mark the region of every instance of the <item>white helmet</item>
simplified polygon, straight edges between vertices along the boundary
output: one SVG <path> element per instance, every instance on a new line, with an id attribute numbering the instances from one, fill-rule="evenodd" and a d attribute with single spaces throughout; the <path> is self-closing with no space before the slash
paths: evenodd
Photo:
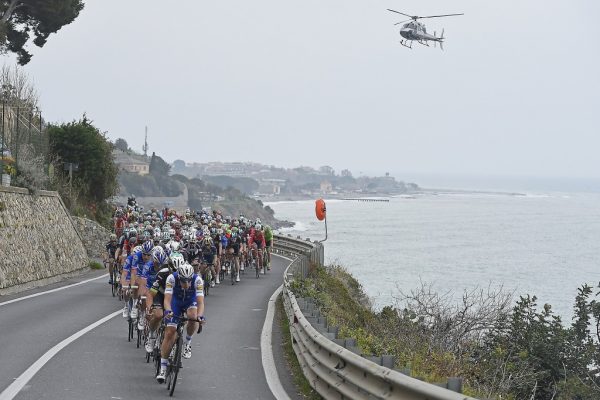
<path id="1" fill-rule="evenodd" d="M 170 258 L 174 268 L 178 270 L 181 265 L 185 264 L 185 260 L 182 254 L 174 252 L 174 253 L 171 254 Z"/>
<path id="2" fill-rule="evenodd" d="M 135 246 L 132 250 L 132 253 L 135 253 L 142 252 L 142 246 L 138 245 L 139 246 Z"/>
<path id="3" fill-rule="evenodd" d="M 169 244 L 170 249 L 174 252 L 179 252 L 180 247 L 180 243 L 176 241 L 170 241 Z"/>
<path id="4" fill-rule="evenodd" d="M 194 273 L 194 269 L 191 265 L 187 263 L 182 263 L 177 269 L 178 274 L 180 278 L 186 279 L 188 280 L 192 278 Z"/>

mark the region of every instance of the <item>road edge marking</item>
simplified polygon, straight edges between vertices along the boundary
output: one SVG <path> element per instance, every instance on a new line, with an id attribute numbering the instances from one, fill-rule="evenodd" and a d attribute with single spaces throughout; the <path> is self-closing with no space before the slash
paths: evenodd
<path id="1" fill-rule="evenodd" d="M 0 303 L 0 306 L 2 306 L 31 298 L 37 297 L 42 295 L 51 293 L 66 289 L 72 287 L 84 284 L 102 278 L 106 278 L 110 274 L 106 274 L 89 279 L 69 285 L 37 293 L 7 301 Z"/>
<path id="2" fill-rule="evenodd" d="M 12 400 L 41 368 L 57 354 L 61 350 L 80 337 L 102 324 L 122 313 L 122 310 L 118 310 L 73 334 L 56 345 L 49 350 L 36 361 L 26 370 L 10 385 L 6 389 L 0 393 L 0 400 Z"/>
<path id="3" fill-rule="evenodd" d="M 260 345 L 261 347 L 261 354 L 262 364 L 267 383 L 272 393 L 277 400 L 291 400 L 287 393 L 283 387 L 279 378 L 272 350 L 272 331 L 275 314 L 275 303 L 277 298 L 282 291 L 284 285 L 280 285 L 275 291 L 269 300 L 264 324 L 262 330 Z M 4 400 L 1 397 L 0 395 L 0 400 Z"/>

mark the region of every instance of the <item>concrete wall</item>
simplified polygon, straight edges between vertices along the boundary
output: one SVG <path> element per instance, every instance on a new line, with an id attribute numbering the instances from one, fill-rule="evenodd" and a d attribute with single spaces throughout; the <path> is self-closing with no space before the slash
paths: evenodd
<path id="1" fill-rule="evenodd" d="M 56 192 L 41 191 L 37 197 L 31 196 L 26 189 L 10 187 L 0 187 L 0 294 L 5 294 L 51 283 L 79 273 L 88 268 L 88 255 L 80 237 L 62 201 Z"/>

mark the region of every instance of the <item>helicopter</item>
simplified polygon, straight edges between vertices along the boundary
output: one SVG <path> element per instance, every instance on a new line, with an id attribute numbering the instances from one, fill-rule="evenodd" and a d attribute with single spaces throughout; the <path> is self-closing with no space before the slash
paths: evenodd
<path id="1" fill-rule="evenodd" d="M 400 40 L 400 44 L 405 47 L 412 49 L 412 44 L 414 40 L 421 44 L 429 47 L 429 41 L 434 42 L 434 45 L 440 44 L 440 47 L 443 51 L 444 30 L 442 30 L 441 36 L 437 36 L 436 32 L 432 35 L 426 31 L 425 25 L 417 21 L 420 19 L 456 16 L 460 16 L 465 14 L 452 14 L 428 16 L 413 16 L 391 9 L 387 9 L 388 11 L 400 14 L 409 17 L 410 19 L 393 24 L 397 25 L 405 23 L 402 27 L 399 33 L 404 39 Z"/>

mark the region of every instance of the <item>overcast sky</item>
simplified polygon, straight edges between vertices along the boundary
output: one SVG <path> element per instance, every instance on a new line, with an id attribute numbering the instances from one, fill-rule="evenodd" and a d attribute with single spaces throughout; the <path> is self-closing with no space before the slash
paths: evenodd
<path id="1" fill-rule="evenodd" d="M 401 1 L 309 0 L 298 2 L 275 0 L 163 1 L 149 0 L 86 0 L 85 9 L 76 21 L 50 37 L 44 49 L 32 47 L 34 57 L 26 69 L 39 90 L 46 120 L 66 123 L 85 113 L 113 140 L 123 136 L 134 149 L 141 149 L 146 124 L 149 129 L 149 147 L 169 161 L 254 161 L 286 167 L 331 165 L 338 171 L 346 167 L 353 171 L 407 173 L 600 178 L 600 43 L 600 1 L 514 0 Z M 424 20 L 429 31 L 446 31 L 445 52 L 415 44 L 411 50 L 399 46 L 398 15 L 387 12 L 386 7 L 417 15 L 465 12 L 465 16 Z"/>

